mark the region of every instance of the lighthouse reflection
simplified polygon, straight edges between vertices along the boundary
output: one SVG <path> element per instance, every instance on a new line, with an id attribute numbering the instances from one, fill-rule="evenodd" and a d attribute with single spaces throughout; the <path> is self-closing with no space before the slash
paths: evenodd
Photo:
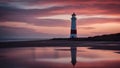
<path id="1" fill-rule="evenodd" d="M 32 47 L 26 48 L 12 48 L 4 49 L 0 49 L 0 68 L 72 68 L 76 67 L 77 68 L 120 68 L 120 54 L 115 53 L 115 51 L 109 50 L 105 51 L 107 50 L 94 50 L 90 49 L 87 47 L 78 47 L 72 46 L 74 47 L 70 46 L 72 47 L 38 47 L 30 48 Z M 103 54 L 104 52 L 104 56 Z"/>
<path id="2" fill-rule="evenodd" d="M 77 62 L 77 47 L 73 46 L 69 48 L 71 49 L 69 50 L 70 52 L 70 53 L 71 57 L 70 55 L 72 65 L 75 66 Z M 35 48 L 33 48 L 33 60 L 35 61 L 36 58 L 37 60 L 37 56 L 36 53 L 37 55 L 36 51 L 37 52 Z M 56 50 L 61 50 L 66 51 L 68 49 L 58 49 Z M 57 55 L 53 56 L 56 57 L 56 56 Z M 57 51 L 57 53 L 58 53 L 58 52 Z"/>
<path id="3" fill-rule="evenodd" d="M 76 58 L 77 51 L 77 47 L 71 47 L 71 62 L 73 66 L 75 66 L 77 61 Z"/>
<path id="4" fill-rule="evenodd" d="M 74 46 L 70 47 L 70 49 L 67 50 L 67 49 L 54 49 L 58 51 L 54 51 L 54 53 L 53 54 L 55 54 L 55 55 L 53 55 L 54 56 L 54 58 L 58 58 L 59 56 L 58 56 L 59 54 L 56 53 L 59 53 L 59 51 L 68 51 L 69 50 L 70 53 L 69 53 L 71 59 L 70 59 L 71 60 L 71 63 L 72 65 L 75 66 L 77 62 L 77 47 Z M 37 51 L 37 48 L 33 48 L 32 50 L 33 50 L 33 61 L 36 61 L 35 59 L 39 59 L 40 57 L 38 57 L 40 53 L 36 53 L 36 52 L 39 52 Z M 47 53 L 45 53 L 45 51 L 44 52 L 45 55 L 47 55 Z M 54 61 L 53 59 L 52 61 Z M 39 50 L 39 49 L 38 50 Z M 49 51 L 50 52 L 50 51 Z M 57 55 L 56 54 L 57 54 Z M 42 59 L 43 60 L 43 59 Z M 49 60 L 48 61 L 49 61 Z"/>

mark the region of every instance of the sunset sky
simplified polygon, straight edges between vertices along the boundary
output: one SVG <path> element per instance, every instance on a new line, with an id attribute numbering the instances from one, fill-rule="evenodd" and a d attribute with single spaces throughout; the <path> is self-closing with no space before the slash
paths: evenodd
<path id="1" fill-rule="evenodd" d="M 67 37 L 67 39 L 70 35 L 71 16 L 72 13 L 75 12 L 77 16 L 77 29 L 78 37 L 85 37 L 98 35 L 115 33 L 119 33 L 120 31 L 120 0 L 0 0 L 0 38 L 60 38 Z"/>

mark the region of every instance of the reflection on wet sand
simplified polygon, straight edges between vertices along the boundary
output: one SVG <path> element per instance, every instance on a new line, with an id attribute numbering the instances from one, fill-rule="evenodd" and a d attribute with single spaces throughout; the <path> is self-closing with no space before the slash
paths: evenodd
<path id="1" fill-rule="evenodd" d="M 75 47 L 71 47 L 71 62 L 74 67 L 76 63 L 76 52 L 77 48 Z"/>
<path id="2" fill-rule="evenodd" d="M 115 51 L 109 50 L 93 50 L 88 48 L 90 47 L 36 47 L 32 48 L 12 48 L 4 49 L 0 49 L 0 68 L 73 68 L 73 65 L 76 68 L 120 68 L 120 54 L 115 53 Z"/>

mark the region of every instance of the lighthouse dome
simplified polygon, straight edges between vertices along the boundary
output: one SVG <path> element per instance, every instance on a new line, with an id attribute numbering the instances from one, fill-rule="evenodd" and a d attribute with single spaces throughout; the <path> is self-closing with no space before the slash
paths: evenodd
<path id="1" fill-rule="evenodd" d="M 72 16 L 76 16 L 75 12 L 74 14 L 73 12 Z"/>

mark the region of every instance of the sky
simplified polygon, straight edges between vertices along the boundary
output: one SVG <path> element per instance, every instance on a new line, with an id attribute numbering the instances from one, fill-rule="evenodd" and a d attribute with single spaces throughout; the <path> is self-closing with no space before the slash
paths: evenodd
<path id="1" fill-rule="evenodd" d="M 63 37 L 69 38 L 70 36 L 71 17 L 72 13 L 74 12 L 76 13 L 77 21 L 77 36 L 80 37 L 84 37 L 100 35 L 106 34 L 119 33 L 120 31 L 120 0 L 0 0 L 0 38 L 42 38 L 65 38 Z"/>

